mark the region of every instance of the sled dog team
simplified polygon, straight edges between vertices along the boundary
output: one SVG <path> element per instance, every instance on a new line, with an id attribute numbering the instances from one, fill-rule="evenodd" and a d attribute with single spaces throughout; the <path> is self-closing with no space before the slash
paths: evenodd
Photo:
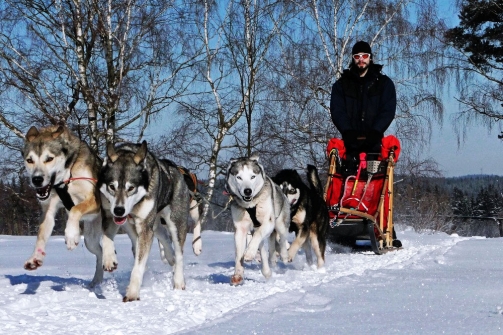
<path id="1" fill-rule="evenodd" d="M 123 302 L 139 300 L 142 281 L 154 236 L 158 240 L 161 259 L 173 267 L 173 285 L 175 289 L 185 289 L 183 269 L 183 248 L 190 225 L 194 227 L 192 246 L 194 254 L 199 255 L 202 250 L 199 198 L 196 175 L 166 159 L 158 158 L 148 150 L 146 141 L 140 144 L 124 143 L 117 146 L 109 145 L 103 162 L 92 153 L 88 145 L 62 126 L 50 126 L 42 129 L 31 127 L 25 137 L 23 156 L 27 172 L 42 209 L 41 221 L 33 253 L 24 264 L 25 269 L 34 270 L 43 265 L 46 254 L 45 247 L 54 227 L 56 211 L 60 208 L 66 208 L 68 215 L 65 231 L 65 242 L 69 250 L 75 249 L 80 240 L 79 222 L 83 222 L 84 241 L 88 250 L 96 256 L 96 270 L 90 286 L 102 283 L 104 271 L 113 272 L 118 265 L 113 238 L 122 226 L 133 244 L 134 264 Z M 295 170 L 282 170 L 273 179 L 266 175 L 257 156 L 231 159 L 226 174 L 226 187 L 233 200 L 231 207 L 232 217 L 235 227 L 235 271 L 230 281 L 234 285 L 242 284 L 244 279 L 243 263 L 254 259 L 259 250 L 262 261 L 262 274 L 268 279 L 279 254 L 283 262 L 291 262 L 300 248 L 304 250 L 308 264 L 313 264 L 313 249 L 320 267 L 324 266 L 325 240 L 328 224 L 328 218 L 321 183 L 315 166 L 308 166 L 308 187 Z M 288 249 L 287 235 L 291 231 L 297 236 Z M 247 243 L 249 231 L 253 232 L 251 240 Z M 269 251 L 265 246 L 265 239 L 269 239 Z"/>

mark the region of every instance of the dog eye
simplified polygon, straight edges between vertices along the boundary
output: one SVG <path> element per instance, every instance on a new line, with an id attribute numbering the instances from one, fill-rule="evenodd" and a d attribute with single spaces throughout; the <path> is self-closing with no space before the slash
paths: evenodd
<path id="1" fill-rule="evenodd" d="M 257 176 L 253 175 L 252 174 L 251 179 L 255 179 L 255 177 Z"/>
<path id="2" fill-rule="evenodd" d="M 33 159 L 29 158 L 26 160 L 28 164 L 33 164 L 34 163 Z"/>
<path id="3" fill-rule="evenodd" d="M 110 190 L 115 191 L 115 186 L 113 184 L 109 184 L 109 186 Z"/>
<path id="4" fill-rule="evenodd" d="M 47 157 L 45 161 L 47 163 L 53 161 L 54 157 Z"/>
<path id="5" fill-rule="evenodd" d="M 128 189 L 128 192 L 130 192 L 134 190 L 136 188 L 134 186 L 130 186 Z"/>
<path id="6" fill-rule="evenodd" d="M 296 192 L 296 190 L 292 189 L 290 190 L 289 191 L 290 194 L 295 194 Z"/>
<path id="7" fill-rule="evenodd" d="M 237 176 L 236 179 L 241 180 L 243 179 L 239 176 Z"/>

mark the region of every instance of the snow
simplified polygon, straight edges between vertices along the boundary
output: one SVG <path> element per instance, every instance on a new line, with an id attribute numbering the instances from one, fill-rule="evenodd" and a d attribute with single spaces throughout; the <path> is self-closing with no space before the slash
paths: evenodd
<path id="1" fill-rule="evenodd" d="M 87 286 L 94 272 L 94 258 L 81 243 L 75 251 L 67 251 L 62 236 L 52 236 L 47 247 L 47 256 L 42 267 L 32 272 L 23 269 L 23 264 L 33 250 L 35 237 L 0 235 L 0 334 L 172 334 L 358 334 L 503 334 L 503 238 L 488 239 L 477 237 L 468 238 L 440 233 L 418 234 L 408 227 L 397 231 L 405 249 L 378 256 L 369 251 L 350 252 L 345 248 L 335 245 L 327 252 L 325 269 L 317 270 L 306 265 L 304 254 L 299 254 L 293 263 L 285 265 L 280 262 L 269 280 L 263 279 L 258 262 L 245 265 L 245 284 L 234 288 L 228 284 L 234 268 L 233 233 L 203 231 L 203 253 L 197 257 L 192 253 L 190 241 L 184 246 L 186 291 L 173 290 L 171 267 L 161 262 L 156 242 L 152 249 L 140 294 L 141 301 L 126 303 L 120 301 L 127 287 L 133 263 L 130 242 L 125 234 L 115 238 L 120 267 L 115 272 L 105 274 L 105 282 L 91 291 Z"/>

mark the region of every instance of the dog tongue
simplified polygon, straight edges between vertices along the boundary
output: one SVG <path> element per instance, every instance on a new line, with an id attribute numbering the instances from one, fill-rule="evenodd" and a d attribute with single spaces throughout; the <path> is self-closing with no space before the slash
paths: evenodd
<path id="1" fill-rule="evenodd" d="M 114 219 L 113 217 L 115 224 L 119 225 L 123 225 L 126 222 L 127 218 L 128 217 L 114 217 Z"/>

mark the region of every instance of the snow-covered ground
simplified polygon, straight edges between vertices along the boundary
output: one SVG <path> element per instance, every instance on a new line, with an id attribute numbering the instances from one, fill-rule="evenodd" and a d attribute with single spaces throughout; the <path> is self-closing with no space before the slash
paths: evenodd
<path id="1" fill-rule="evenodd" d="M 127 303 L 121 301 L 129 280 L 133 259 L 127 235 L 119 235 L 116 240 L 120 267 L 113 274 L 106 274 L 103 284 L 93 290 L 86 288 L 94 272 L 94 257 L 81 244 L 75 251 L 66 251 L 63 237 L 57 236 L 50 239 L 44 266 L 33 272 L 24 271 L 23 264 L 32 251 L 35 237 L 0 236 L 0 333 L 7 334 L 197 334 L 503 334 L 503 239 L 465 238 L 443 234 L 418 234 L 408 228 L 397 231 L 405 249 L 378 256 L 369 251 L 352 252 L 336 246 L 326 255 L 326 268 L 321 272 L 306 266 L 304 255 L 300 255 L 290 264 L 279 264 L 271 279 L 266 281 L 261 274 L 259 265 L 254 263 L 246 265 L 244 286 L 230 287 L 229 281 L 234 265 L 233 235 L 229 233 L 203 231 L 203 252 L 198 258 L 192 253 L 190 242 L 185 246 L 185 275 L 187 287 L 186 291 L 174 291 L 171 286 L 171 268 L 160 261 L 157 244 L 153 246 L 142 288 L 140 301 Z"/>

